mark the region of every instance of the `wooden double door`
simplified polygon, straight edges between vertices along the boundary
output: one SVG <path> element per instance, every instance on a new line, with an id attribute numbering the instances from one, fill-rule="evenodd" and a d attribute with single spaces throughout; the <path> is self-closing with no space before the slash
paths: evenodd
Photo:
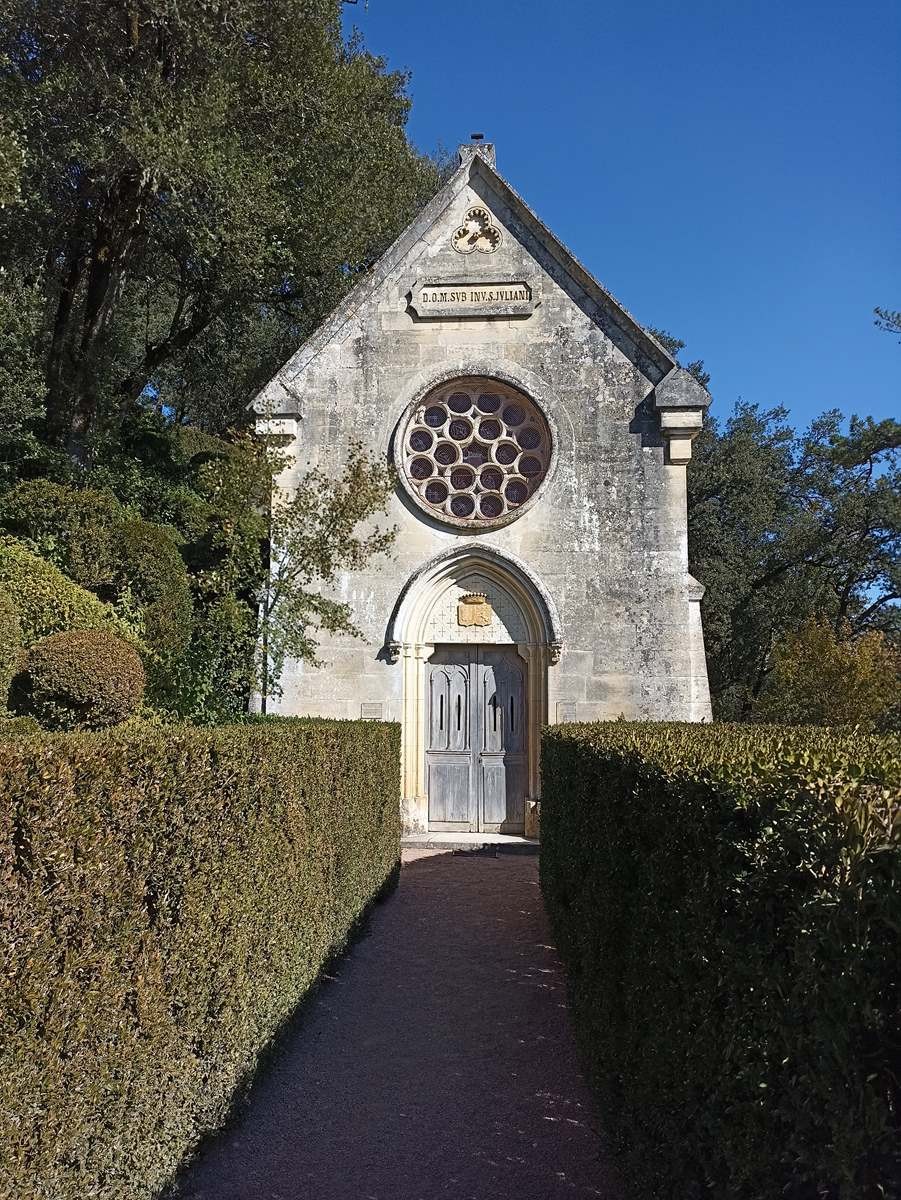
<path id="1" fill-rule="evenodd" d="M 457 645 L 437 648 L 428 665 L 428 697 L 426 766 L 430 830 L 523 833 L 528 771 L 528 746 L 526 664 L 512 646 Z"/>

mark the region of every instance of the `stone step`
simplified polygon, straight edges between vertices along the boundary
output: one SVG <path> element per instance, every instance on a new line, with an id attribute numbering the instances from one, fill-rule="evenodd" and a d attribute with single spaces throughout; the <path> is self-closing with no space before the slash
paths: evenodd
<path id="1" fill-rule="evenodd" d="M 521 836 L 489 833 L 430 832 L 404 835 L 401 840 L 401 849 L 438 850 L 448 852 L 536 854 L 539 852 L 539 841 Z"/>

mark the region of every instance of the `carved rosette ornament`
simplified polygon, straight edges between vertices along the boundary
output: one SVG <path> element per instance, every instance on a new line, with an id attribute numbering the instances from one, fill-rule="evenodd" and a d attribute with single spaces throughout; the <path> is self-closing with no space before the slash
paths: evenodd
<path id="1" fill-rule="evenodd" d="M 458 624 L 462 627 L 489 627 L 493 618 L 493 610 L 485 593 L 471 593 L 461 597 L 458 603 Z"/>
<path id="2" fill-rule="evenodd" d="M 455 230 L 452 236 L 452 244 L 457 251 L 463 254 L 469 254 L 475 251 L 491 253 L 497 250 L 501 242 L 501 233 L 499 228 L 493 224 L 491 215 L 486 208 L 475 206 L 466 211 L 463 224 Z"/>

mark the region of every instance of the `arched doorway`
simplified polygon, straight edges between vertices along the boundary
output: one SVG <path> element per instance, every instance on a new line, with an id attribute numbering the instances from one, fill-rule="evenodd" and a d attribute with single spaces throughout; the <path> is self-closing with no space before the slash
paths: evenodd
<path id="1" fill-rule="evenodd" d="M 539 737 L 547 716 L 548 667 L 558 660 L 563 637 L 553 601 L 534 573 L 517 559 L 491 547 L 471 543 L 438 555 L 412 576 L 403 589 L 388 628 L 387 644 L 391 658 L 400 662 L 403 673 L 402 738 L 402 782 L 405 827 L 412 832 L 433 830 L 534 833 L 534 813 L 539 794 Z"/>

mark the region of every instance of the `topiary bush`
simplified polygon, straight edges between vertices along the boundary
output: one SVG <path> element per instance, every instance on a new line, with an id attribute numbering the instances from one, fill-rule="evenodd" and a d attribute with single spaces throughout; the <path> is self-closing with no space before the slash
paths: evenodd
<path id="1" fill-rule="evenodd" d="M 102 729 L 123 722 L 141 706 L 146 680 L 141 658 L 132 646 L 112 632 L 100 629 L 67 631 L 52 635 L 35 644 L 28 654 L 24 671 L 13 690 L 13 703 L 18 713 L 35 717 L 44 728 L 57 731 Z"/>
<path id="2" fill-rule="evenodd" d="M 68 577 L 91 592 L 104 593 L 102 599 L 110 599 L 114 583 L 112 566 L 118 557 L 118 529 L 127 512 L 116 497 L 107 492 L 91 489 L 80 490 L 48 479 L 31 479 L 19 483 L 0 498 L 0 525 L 11 535 L 60 569 Z"/>
<path id="3" fill-rule="evenodd" d="M 203 1133 L 221 1124 L 235 1090 L 253 1068 L 262 1049 L 311 988 L 325 961 L 341 948 L 360 915 L 393 877 L 399 857 L 399 728 L 378 722 L 295 722 L 268 725 L 41 736 L 0 741 L 0 878 L 0 978 L 4 992 L 0 1006 L 0 1196 L 44 1200 L 151 1200 Z"/>
<path id="4" fill-rule="evenodd" d="M 190 639 L 192 627 L 192 603 L 187 570 L 171 530 L 140 518 L 133 518 L 122 522 L 118 584 L 120 593 L 129 589 L 142 608 L 144 640 L 162 656 L 177 654 L 183 650 Z"/>
<path id="5" fill-rule="evenodd" d="M 120 503 L 111 493 L 96 489 L 78 489 L 44 479 L 24 481 L 0 499 L 0 525 L 62 571 L 65 575 L 106 602 L 137 608 L 143 640 L 160 657 L 170 656 L 184 649 L 192 633 L 192 603 L 187 569 L 179 551 L 179 539 L 172 528 L 144 520 Z"/>
<path id="6" fill-rule="evenodd" d="M 127 625 L 119 619 L 111 607 L 69 579 L 55 567 L 12 538 L 0 537 L 0 592 L 5 592 L 15 604 L 21 628 L 23 645 L 26 649 L 42 638 L 62 630 L 79 629 L 109 629 L 135 644 L 136 639 Z"/>
<path id="7" fill-rule="evenodd" d="M 16 604 L 8 589 L 0 587 L 0 713 L 6 707 L 10 688 L 13 678 L 20 669 L 23 659 L 22 628 Z"/>
<path id="8" fill-rule="evenodd" d="M 684 1200 L 727 1196 L 732 1200 L 897 1200 L 901 1178 L 898 993 L 901 982 L 901 742 L 896 738 L 804 728 L 611 724 L 553 727 L 543 735 L 541 885 L 569 979 L 574 1020 L 587 1066 L 636 1200 Z"/>

